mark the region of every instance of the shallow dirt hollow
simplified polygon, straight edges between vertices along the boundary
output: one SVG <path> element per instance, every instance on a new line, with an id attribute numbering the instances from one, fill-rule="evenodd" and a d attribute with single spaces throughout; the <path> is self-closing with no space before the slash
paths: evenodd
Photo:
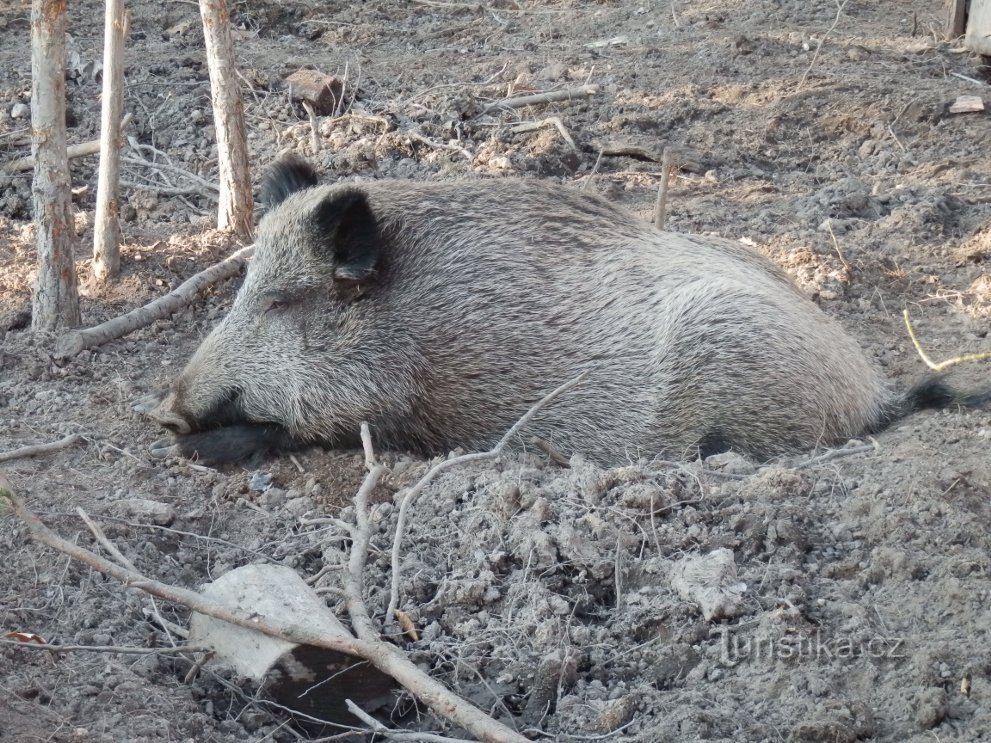
<path id="1" fill-rule="evenodd" d="M 312 156 L 309 123 L 279 83 L 304 65 L 339 75 L 354 94 L 344 115 L 320 117 L 318 163 L 328 179 L 456 179 L 518 175 L 586 186 L 649 218 L 661 166 L 629 157 L 604 157 L 590 177 L 602 146 L 618 142 L 657 152 L 667 143 L 687 150 L 671 186 L 669 228 L 745 240 L 783 265 L 815 300 L 860 340 L 901 387 L 925 371 L 900 324 L 906 306 L 932 357 L 988 350 L 991 312 L 991 116 L 947 112 L 960 94 L 991 96 L 989 67 L 941 34 L 942 2 L 848 0 L 843 6 L 794 0 L 555 2 L 258 2 L 232 4 L 255 172 L 285 149 Z M 636 465 L 603 471 L 576 458 L 566 470 L 529 454 L 443 476 L 423 494 L 409 525 L 402 600 L 421 636 L 403 647 L 423 667 L 497 718 L 535 739 L 637 741 L 973 741 L 991 738 L 991 463 L 991 412 L 951 410 L 916 414 L 877 437 L 874 451 L 827 459 L 800 457 L 763 467 L 726 455 L 708 463 L 737 477 L 699 476 L 699 463 L 671 468 Z M 347 540 L 333 528 L 302 525 L 305 514 L 340 513 L 343 518 L 363 473 L 360 453 L 311 451 L 290 459 L 212 470 L 147 454 L 161 432 L 129 409 L 129 402 L 171 377 L 229 305 L 239 279 L 217 285 L 191 308 L 61 366 L 52 362 L 51 341 L 25 330 L 33 255 L 29 176 L 0 177 L 0 452 L 84 432 L 88 442 L 51 455 L 8 462 L 3 469 L 29 504 L 62 535 L 92 548 L 95 542 L 75 511 L 82 506 L 141 571 L 192 588 L 246 562 L 269 559 L 310 575 L 342 561 Z M 173 168 L 125 164 L 123 276 L 107 290 L 84 289 L 83 322 L 93 325 L 157 297 L 236 247 L 211 229 L 212 193 L 172 167 L 212 180 L 216 171 L 208 80 L 195 3 L 135 0 L 127 60 L 130 156 Z M 310 734 L 243 681 L 207 670 L 187 682 L 191 661 L 173 656 L 38 652 L 0 648 L 0 741 L 291 741 Z M 64 644 L 167 647 L 173 640 L 148 618 L 147 599 L 33 542 L 16 520 L 0 520 L 0 631 L 25 630 Z M 0 5 L 0 162 L 28 155 L 29 9 L 23 1 Z M 102 5 L 70 2 L 69 138 L 78 143 L 97 137 Z M 709 622 L 670 586 L 672 564 L 720 548 L 732 549 L 744 589 L 735 617 Z M 398 454 L 385 457 L 393 469 L 376 496 L 379 526 L 368 574 L 370 606 L 385 610 L 394 494 L 424 472 L 426 463 Z M 73 160 L 80 278 L 88 278 L 97 160 Z M 481 114 L 494 99 L 585 84 L 601 86 L 595 97 Z M 464 736 L 433 714 L 402 699 L 378 715 L 390 726 Z M 576 148 L 554 127 L 513 134 L 513 125 L 558 116 Z M 954 381 L 975 388 L 988 378 L 987 365 L 960 369 Z M 161 616 L 184 626 L 188 612 L 159 602 Z M 330 570 L 316 583 L 334 603 L 336 572 Z"/>

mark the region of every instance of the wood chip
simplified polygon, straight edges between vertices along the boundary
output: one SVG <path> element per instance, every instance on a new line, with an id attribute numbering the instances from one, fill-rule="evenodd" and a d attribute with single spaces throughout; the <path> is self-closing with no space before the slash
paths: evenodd
<path id="1" fill-rule="evenodd" d="M 314 70 L 300 69 L 287 77 L 285 81 L 289 89 L 291 101 L 302 103 L 310 103 L 316 115 L 330 115 L 335 113 L 343 100 L 344 92 L 344 84 L 337 78 Z"/>
<path id="2" fill-rule="evenodd" d="M 979 96 L 968 95 L 958 96 L 955 102 L 950 105 L 949 109 L 949 113 L 954 114 L 985 111 L 985 107 L 983 99 Z"/>

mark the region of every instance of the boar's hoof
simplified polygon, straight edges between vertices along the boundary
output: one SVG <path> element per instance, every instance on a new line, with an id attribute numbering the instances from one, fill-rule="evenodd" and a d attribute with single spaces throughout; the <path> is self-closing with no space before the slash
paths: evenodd
<path id="1" fill-rule="evenodd" d="M 179 454 L 179 450 L 174 439 L 161 439 L 154 442 L 149 446 L 149 453 L 152 458 L 159 459 L 165 459 L 170 456 L 174 456 Z"/>

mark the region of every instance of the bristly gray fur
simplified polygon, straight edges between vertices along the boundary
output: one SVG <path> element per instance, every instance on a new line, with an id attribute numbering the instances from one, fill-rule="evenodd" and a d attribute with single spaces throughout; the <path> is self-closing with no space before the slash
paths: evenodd
<path id="1" fill-rule="evenodd" d="M 362 420 L 370 423 L 377 446 L 436 454 L 458 447 L 487 449 L 545 392 L 588 369 L 587 381 L 535 417 L 527 430 L 564 452 L 580 452 L 606 465 L 644 456 L 684 457 L 728 447 L 760 458 L 840 441 L 875 429 L 905 406 L 853 340 L 798 289 L 781 269 L 751 249 L 727 240 L 662 232 L 598 196 L 527 179 L 460 182 L 377 181 L 358 185 L 309 187 L 286 194 L 258 225 L 256 255 L 229 314 L 202 344 L 155 415 L 180 433 L 204 431 L 239 420 L 282 426 L 282 442 L 341 444 L 352 440 Z M 365 213 L 339 223 L 327 219 L 327 204 L 364 204 Z M 348 240 L 362 240 L 363 271 L 354 273 Z M 222 400 L 233 400 L 220 415 Z"/>

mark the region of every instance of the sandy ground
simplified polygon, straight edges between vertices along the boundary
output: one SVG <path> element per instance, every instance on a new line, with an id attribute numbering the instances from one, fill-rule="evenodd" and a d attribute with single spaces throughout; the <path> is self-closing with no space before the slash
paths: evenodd
<path id="1" fill-rule="evenodd" d="M 309 123 L 279 83 L 305 65 L 344 77 L 356 95 L 346 115 L 321 117 L 318 163 L 328 179 L 531 177 L 587 186 L 649 218 L 661 166 L 631 157 L 596 157 L 608 143 L 687 150 L 670 193 L 670 228 L 746 240 L 784 266 L 810 295 L 850 330 L 902 387 L 925 371 L 900 324 L 907 306 L 927 349 L 936 358 L 987 350 L 991 297 L 991 120 L 987 113 L 950 115 L 947 105 L 961 94 L 991 96 L 989 66 L 940 35 L 942 2 L 920 0 L 810 4 L 794 0 L 554 2 L 486 0 L 477 2 L 236 3 L 232 6 L 256 171 L 285 149 L 311 156 Z M 534 739 L 637 741 L 973 741 L 991 738 L 991 498 L 991 412 L 951 410 L 916 414 L 880 435 L 870 452 L 822 460 L 820 452 L 762 466 L 727 455 L 705 464 L 735 477 L 703 475 L 700 464 L 601 470 L 576 458 L 566 470 L 531 454 L 449 473 L 424 493 L 409 526 L 402 595 L 421 637 L 403 647 L 421 666 L 493 715 Z M 190 588 L 258 558 L 286 564 L 308 577 L 343 560 L 342 533 L 301 523 L 305 514 L 340 512 L 344 518 L 363 471 L 360 453 L 311 451 L 298 457 L 304 473 L 285 457 L 216 471 L 149 457 L 148 445 L 162 434 L 128 407 L 132 400 L 171 377 L 226 309 L 240 280 L 225 281 L 186 311 L 60 366 L 50 356 L 52 341 L 24 330 L 34 258 L 29 177 L 0 175 L 0 452 L 84 432 L 88 442 L 53 455 L 8 462 L 4 471 L 33 508 L 67 538 L 94 546 L 75 509 L 82 506 L 141 571 Z M 290 741 L 312 734 L 243 680 L 209 671 L 187 681 L 188 658 L 82 652 L 58 656 L 3 646 L 0 650 L 0 739 L 75 741 Z M 137 156 L 211 179 L 216 174 L 206 67 L 194 4 L 134 1 L 126 99 Z M 30 541 L 18 521 L 0 520 L 0 631 L 27 630 L 66 644 L 162 647 L 173 642 L 148 616 L 146 599 Z M 126 165 L 123 277 L 106 290 L 84 289 L 83 322 L 93 325 L 164 293 L 236 247 L 211 229 L 211 194 L 176 170 Z M 30 88 L 28 7 L 17 2 L 0 5 L 0 162 L 27 154 L 24 108 Z M 88 0 L 70 4 L 72 62 L 68 85 L 72 143 L 97 137 L 102 7 Z M 709 622 L 671 587 L 674 565 L 721 547 L 732 551 L 744 589 L 733 617 Z M 384 612 L 394 495 L 425 470 L 427 463 L 394 453 L 374 511 L 380 523 L 368 577 L 371 608 Z M 80 277 L 88 278 L 97 161 L 73 161 Z M 596 97 L 482 114 L 494 99 L 585 84 L 601 86 Z M 460 735 L 428 711 L 402 698 L 376 714 L 391 726 Z M 513 134 L 513 125 L 558 116 L 576 148 L 554 127 Z M 986 384 L 987 365 L 953 374 L 962 387 Z M 333 606 L 338 597 L 332 570 L 316 583 Z M 184 626 L 186 610 L 159 603 L 161 616 Z"/>

